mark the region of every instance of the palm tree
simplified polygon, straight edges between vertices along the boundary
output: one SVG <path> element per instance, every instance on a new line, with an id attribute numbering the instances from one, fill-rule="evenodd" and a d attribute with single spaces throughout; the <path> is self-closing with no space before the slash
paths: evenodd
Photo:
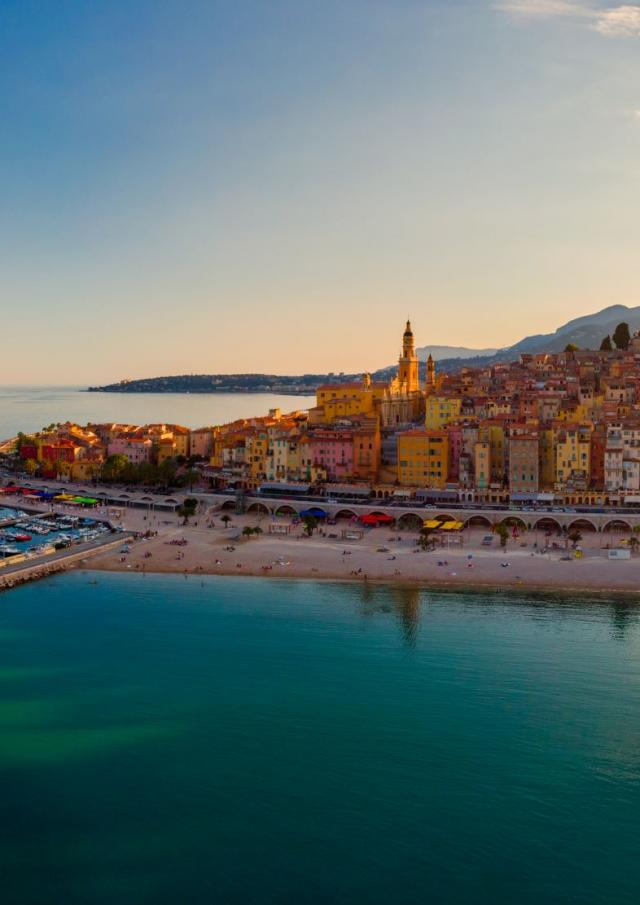
<path id="1" fill-rule="evenodd" d="M 509 535 L 509 531 L 508 527 L 503 523 L 499 523 L 501 524 L 496 525 L 495 530 L 500 539 L 500 547 L 506 548 Z"/>
<path id="2" fill-rule="evenodd" d="M 582 540 L 582 536 L 580 531 L 576 528 L 572 528 L 568 533 L 568 537 L 571 542 L 574 549 L 575 549 L 578 543 Z"/>
<path id="3" fill-rule="evenodd" d="M 221 518 L 221 520 L 224 524 L 226 528 L 231 520 L 231 519 L 229 515 L 225 513 Z"/>
<path id="4" fill-rule="evenodd" d="M 56 473 L 58 477 L 68 477 L 71 472 L 71 464 L 64 460 L 58 460 L 55 464 Z"/>
<path id="5" fill-rule="evenodd" d="M 308 515 L 303 517 L 304 530 L 308 537 L 311 537 L 318 526 L 318 522 L 314 515 Z"/>

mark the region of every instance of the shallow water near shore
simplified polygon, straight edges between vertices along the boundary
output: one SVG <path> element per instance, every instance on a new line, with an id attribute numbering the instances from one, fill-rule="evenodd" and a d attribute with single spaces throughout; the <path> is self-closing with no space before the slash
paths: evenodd
<path id="1" fill-rule="evenodd" d="M 640 889 L 637 840 L 640 829 L 640 608 L 625 600 L 544 595 L 443 593 L 380 585 L 77 572 L 14 589 L 0 597 L 0 771 L 3 903 L 343 902 L 636 903 Z"/>

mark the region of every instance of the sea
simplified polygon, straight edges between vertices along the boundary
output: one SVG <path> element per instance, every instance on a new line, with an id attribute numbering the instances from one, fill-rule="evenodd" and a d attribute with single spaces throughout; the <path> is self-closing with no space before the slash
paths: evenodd
<path id="1" fill-rule="evenodd" d="M 233 903 L 350 903 L 442 903 L 636 905 L 640 897 L 640 608 L 627 599 L 454 593 L 378 585 L 235 578 L 77 572 L 17 588 L 0 596 L 0 869 L 3 905 Z"/>
<path id="2" fill-rule="evenodd" d="M 175 905 L 179 903 L 317 905 L 504 905 L 637 905 L 640 895 L 640 603 L 634 599 L 580 594 L 459 593 L 389 585 L 243 578 L 97 573 L 77 570 L 0 593 L 0 901 L 5 905 Z M 0 437 L 60 420 L 175 421 L 195 426 L 263 412 L 281 403 L 266 396 L 114 396 L 59 389 L 11 389 L 0 392 Z M 291 410 L 306 401 L 286 396 L 280 407 Z"/>
<path id="3" fill-rule="evenodd" d="M 12 438 L 20 431 L 25 433 L 40 430 L 53 422 L 73 421 L 84 425 L 88 421 L 138 424 L 151 423 L 175 423 L 194 428 L 229 422 L 239 418 L 247 418 L 265 415 L 273 408 L 280 408 L 284 413 L 315 405 L 315 397 L 251 393 L 222 393 L 200 394 L 168 393 L 129 394 L 121 393 L 90 393 L 81 387 L 32 387 L 0 386 L 0 440 Z"/>

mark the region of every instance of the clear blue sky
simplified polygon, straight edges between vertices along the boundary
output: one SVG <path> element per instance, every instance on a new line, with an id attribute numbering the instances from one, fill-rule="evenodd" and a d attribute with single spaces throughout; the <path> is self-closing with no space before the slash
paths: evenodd
<path id="1" fill-rule="evenodd" d="M 0 288 L 1 312 L 0 382 L 88 382 L 182 372 L 356 370 L 386 365 L 397 356 L 404 319 L 410 313 L 419 344 L 502 345 L 613 303 L 640 304 L 640 6 L 601 2 L 446 0 L 106 0 L 3 0 L 0 10 Z"/>

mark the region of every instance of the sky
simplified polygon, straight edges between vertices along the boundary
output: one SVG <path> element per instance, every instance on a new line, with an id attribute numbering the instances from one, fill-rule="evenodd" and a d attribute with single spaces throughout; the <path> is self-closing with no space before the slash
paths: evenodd
<path id="1" fill-rule="evenodd" d="M 640 305 L 640 5 L 584 0 L 207 0 L 4 0 L 0 6 L 0 383 L 94 384 L 125 378 L 188 373 L 364 371 L 391 364 L 398 356 L 405 318 L 411 316 L 418 345 L 502 346 L 612 304 Z"/>

